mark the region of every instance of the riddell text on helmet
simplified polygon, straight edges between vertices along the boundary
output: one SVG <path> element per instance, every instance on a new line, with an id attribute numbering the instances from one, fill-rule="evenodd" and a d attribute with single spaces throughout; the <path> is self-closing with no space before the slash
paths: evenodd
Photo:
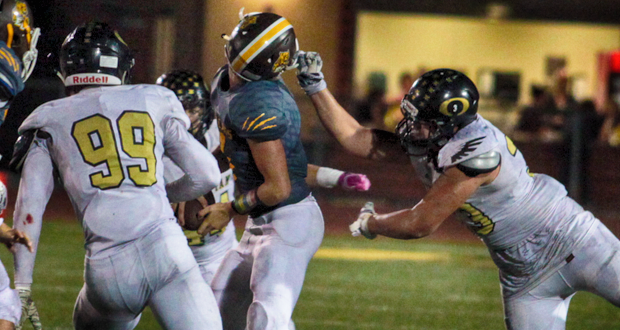
<path id="1" fill-rule="evenodd" d="M 84 73 L 82 74 L 77 74 L 69 76 L 65 80 L 65 86 L 82 85 L 120 85 L 121 83 L 120 79 L 114 76 L 105 74 Z"/>

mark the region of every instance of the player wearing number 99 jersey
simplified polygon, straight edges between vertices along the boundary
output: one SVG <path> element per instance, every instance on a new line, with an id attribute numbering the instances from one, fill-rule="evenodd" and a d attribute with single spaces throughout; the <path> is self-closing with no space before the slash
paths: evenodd
<path id="1" fill-rule="evenodd" d="M 219 183 L 221 177 L 214 158 L 207 150 L 200 151 L 200 145 L 188 132 L 189 120 L 176 96 L 168 89 L 154 85 L 127 85 L 134 61 L 131 52 L 120 36 L 105 23 L 91 22 L 76 28 L 66 39 L 61 49 L 61 70 L 69 96 L 40 106 L 24 122 L 18 131 L 31 137 L 24 164 L 14 217 L 16 225 L 33 237 L 36 250 L 44 209 L 53 188 L 53 173 L 57 172 L 71 200 L 85 234 L 85 283 L 78 297 L 74 311 L 74 325 L 76 329 L 131 329 L 135 327 L 145 306 L 149 305 L 164 329 L 221 329 L 221 323 L 213 293 L 202 278 L 181 229 L 177 224 L 168 201 L 190 200 L 204 194 Z M 16 255 L 15 284 L 22 286 L 31 285 L 35 254 L 20 248 Z M 187 174 L 173 183 L 164 185 L 162 156 L 165 152 Z"/>

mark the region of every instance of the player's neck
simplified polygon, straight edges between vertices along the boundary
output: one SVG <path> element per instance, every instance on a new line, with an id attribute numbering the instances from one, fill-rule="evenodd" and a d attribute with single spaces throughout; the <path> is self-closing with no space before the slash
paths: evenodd
<path id="1" fill-rule="evenodd" d="M 229 83 L 229 90 L 233 89 L 244 84 L 246 82 L 241 78 L 231 69 L 230 68 L 228 73 Z"/>

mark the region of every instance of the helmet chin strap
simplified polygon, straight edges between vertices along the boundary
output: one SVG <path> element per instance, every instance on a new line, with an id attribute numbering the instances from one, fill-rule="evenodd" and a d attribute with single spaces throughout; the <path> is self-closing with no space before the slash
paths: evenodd
<path id="1" fill-rule="evenodd" d="M 36 47 L 40 33 L 40 28 L 36 28 L 31 32 L 32 34 L 29 50 L 25 52 L 22 59 L 23 67 L 21 75 L 24 82 L 27 80 L 32 73 L 36 64 L 37 59 L 38 55 L 38 51 Z"/>

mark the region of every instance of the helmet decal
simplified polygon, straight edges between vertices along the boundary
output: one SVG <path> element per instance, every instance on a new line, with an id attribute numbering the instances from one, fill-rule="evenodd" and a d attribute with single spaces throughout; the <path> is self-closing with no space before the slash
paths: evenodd
<path id="1" fill-rule="evenodd" d="M 289 21 L 282 17 L 274 22 L 243 49 L 231 63 L 232 69 L 236 72 L 241 72 L 262 50 L 266 48 L 275 40 L 293 28 Z"/>
<path id="2" fill-rule="evenodd" d="M 30 32 L 31 27 L 31 23 L 29 17 L 28 7 L 25 2 L 17 0 L 16 3 L 15 9 L 13 13 L 13 18 L 14 24 L 23 30 Z M 29 43 L 31 37 L 28 32 L 27 38 Z"/>
<path id="3" fill-rule="evenodd" d="M 288 64 L 290 61 L 290 54 L 289 50 L 284 52 L 280 52 L 279 56 L 276 62 L 274 63 L 272 71 L 276 73 L 279 73 L 285 71 L 288 66 Z"/>
<path id="4" fill-rule="evenodd" d="M 444 101 L 440 106 L 440 113 L 450 117 L 460 115 L 466 112 L 469 108 L 470 104 L 467 99 L 460 97 L 456 97 L 458 98 L 454 98 Z"/>
<path id="5" fill-rule="evenodd" d="M 246 29 L 249 25 L 256 24 L 257 20 L 257 17 L 255 16 L 245 16 L 243 19 L 241 24 L 239 28 L 242 29 Z"/>
<path id="6" fill-rule="evenodd" d="M 127 45 L 127 44 L 117 31 L 115 29 L 114 34 L 119 41 L 124 44 Z"/>

